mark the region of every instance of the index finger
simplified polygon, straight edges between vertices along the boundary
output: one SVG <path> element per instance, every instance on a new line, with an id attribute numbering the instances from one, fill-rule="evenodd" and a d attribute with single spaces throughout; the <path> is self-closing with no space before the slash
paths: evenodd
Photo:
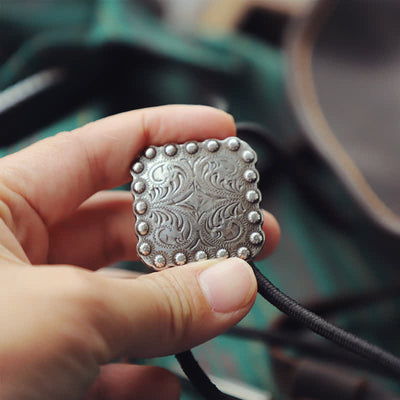
<path id="1" fill-rule="evenodd" d="M 203 140 L 210 137 L 221 139 L 236 134 L 235 125 L 231 116 L 219 110 L 203 106 L 172 105 L 132 111 L 112 116 L 89 124 L 72 132 L 64 132 L 50 138 L 45 139 L 21 151 L 0 160 L 1 181 L 10 189 L 22 196 L 37 213 L 48 227 L 71 213 L 85 200 L 98 191 L 112 188 L 128 182 L 130 165 L 143 148 L 151 144 L 159 145 L 171 142 L 181 143 L 190 140 Z"/>

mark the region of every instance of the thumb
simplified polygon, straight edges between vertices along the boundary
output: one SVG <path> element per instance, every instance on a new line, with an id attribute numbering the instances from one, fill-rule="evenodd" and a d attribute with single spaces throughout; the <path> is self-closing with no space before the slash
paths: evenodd
<path id="1" fill-rule="evenodd" d="M 96 318 L 90 319 L 103 339 L 105 346 L 104 360 L 98 362 L 106 362 L 121 355 L 129 355 L 135 357 L 145 357 L 160 356 L 181 352 L 201 343 L 223 332 L 241 320 L 249 311 L 255 300 L 257 289 L 257 283 L 251 268 L 245 261 L 235 258 L 221 260 L 212 260 L 190 264 L 147 275 L 134 280 L 123 280 L 101 277 L 101 301 L 104 312 L 96 312 Z"/>

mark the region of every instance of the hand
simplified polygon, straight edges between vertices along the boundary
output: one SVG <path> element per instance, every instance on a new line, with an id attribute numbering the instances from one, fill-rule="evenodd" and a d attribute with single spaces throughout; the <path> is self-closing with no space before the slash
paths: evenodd
<path id="1" fill-rule="evenodd" d="M 0 160 L 0 398 L 13 400 L 128 399 L 177 399 L 179 395 L 179 382 L 172 374 L 160 368 L 122 364 L 107 364 L 121 356 L 140 357 L 162 356 L 186 350 L 219 334 L 235 324 L 249 312 L 256 295 L 256 282 L 249 265 L 240 259 L 213 260 L 172 269 L 130 280 L 108 277 L 94 271 L 115 261 L 137 259 L 131 194 L 126 192 L 104 191 L 129 181 L 130 164 L 145 146 L 205 139 L 209 137 L 222 138 L 236 134 L 232 118 L 223 112 L 201 106 L 168 106 L 124 113 L 95 122 L 71 132 L 63 132 Z M 266 212 L 264 227 L 267 239 L 264 255 L 273 251 L 279 239 L 279 228 L 274 218 Z"/>

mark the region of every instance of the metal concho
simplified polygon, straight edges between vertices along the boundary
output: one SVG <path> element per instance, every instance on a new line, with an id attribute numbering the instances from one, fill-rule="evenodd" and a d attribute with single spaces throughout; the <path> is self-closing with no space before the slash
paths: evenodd
<path id="1" fill-rule="evenodd" d="M 257 159 L 256 154 L 247 143 L 237 138 L 232 137 L 222 140 L 212 139 L 201 142 L 190 142 L 182 144 L 168 144 L 160 147 L 150 146 L 132 165 L 131 172 L 133 179 L 131 188 L 134 199 L 133 209 L 136 217 L 136 233 L 138 237 L 137 253 L 145 263 L 157 270 L 190 262 L 212 258 L 236 256 L 245 259 L 254 258 L 262 248 L 265 239 L 262 229 L 262 213 L 259 206 L 261 194 L 257 188 L 259 174 L 255 167 Z"/>

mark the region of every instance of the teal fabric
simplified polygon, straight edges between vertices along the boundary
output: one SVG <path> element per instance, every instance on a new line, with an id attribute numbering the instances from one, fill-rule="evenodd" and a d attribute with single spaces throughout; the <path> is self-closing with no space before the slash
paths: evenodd
<path id="1" fill-rule="evenodd" d="M 40 139 L 64 130 L 70 130 L 107 115 L 133 108 L 174 103 L 193 103 L 216 104 L 222 96 L 236 120 L 255 121 L 267 126 L 279 142 L 297 136 L 298 129 L 289 111 L 285 91 L 285 61 L 280 51 L 244 35 L 183 37 L 168 29 L 144 7 L 135 2 L 98 0 L 59 2 L 44 1 L 34 2 L 3 0 L 0 4 L 0 91 L 37 72 L 52 67 L 68 66 L 82 79 L 82 85 L 73 89 L 86 95 L 84 82 L 96 74 L 95 86 L 103 78 L 118 86 L 116 90 L 100 90 L 73 109 L 69 109 L 56 120 L 36 130 L 26 125 L 26 138 L 11 146 L 0 148 L 1 157 Z M 304 300 L 320 296 L 331 296 L 384 285 L 398 280 L 398 240 L 390 240 L 364 220 L 342 186 L 324 165 L 315 161 L 309 164 L 309 178 L 318 189 L 332 200 L 336 211 L 350 221 L 351 229 L 335 226 L 314 207 L 293 181 L 281 175 L 271 191 L 264 193 L 264 207 L 276 215 L 282 227 L 282 242 L 274 255 L 257 265 L 274 283 L 296 299 Z M 215 375 L 245 382 L 270 392 L 277 392 L 269 366 L 267 349 L 258 343 L 221 336 L 193 350 L 205 370 Z M 399 314 L 393 303 L 367 311 L 345 316 L 340 320 L 344 326 L 395 352 L 400 353 L 400 342 L 386 333 L 384 337 L 378 328 L 382 325 L 396 329 L 400 323 Z M 262 299 L 257 299 L 255 306 L 241 325 L 265 328 L 279 313 Z M 167 358 L 139 361 L 177 369 L 177 364 L 172 356 Z M 32 107 L 31 113 L 46 113 L 47 109 L 40 102 Z M 197 395 L 186 387 L 182 399 L 198 399 Z"/>

